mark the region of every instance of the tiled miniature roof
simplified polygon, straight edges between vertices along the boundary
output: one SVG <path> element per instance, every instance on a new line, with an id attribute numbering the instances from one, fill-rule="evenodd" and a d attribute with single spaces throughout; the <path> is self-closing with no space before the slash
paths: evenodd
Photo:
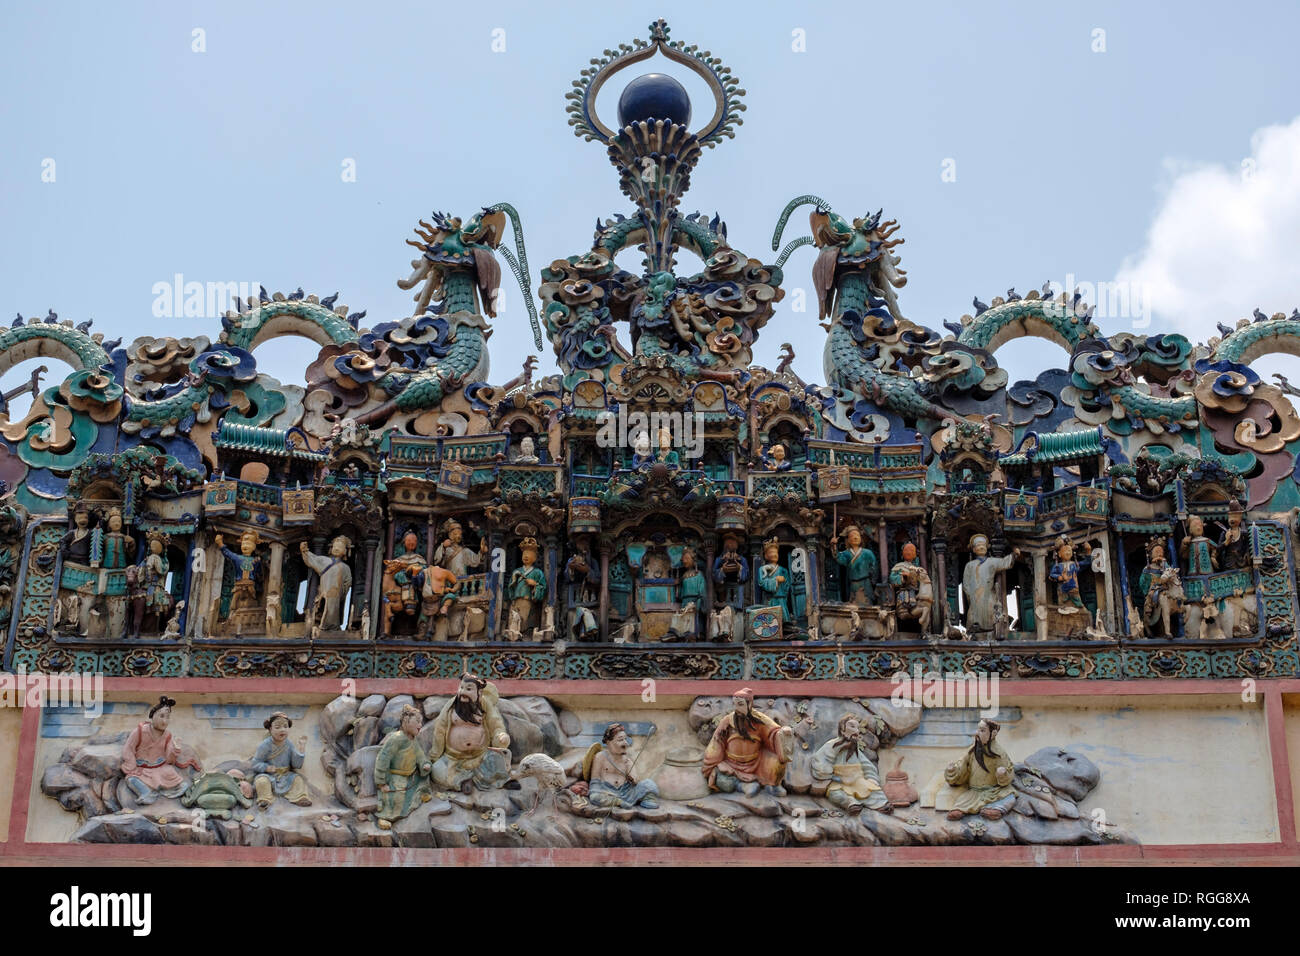
<path id="1" fill-rule="evenodd" d="M 1049 464 L 1082 459 L 1102 454 L 1104 450 L 1101 441 L 1100 428 L 1041 434 L 1033 433 L 1022 442 L 1020 451 L 1000 457 L 1000 465 L 1012 467 L 1021 466 L 1031 463 Z"/>
<path id="2" fill-rule="evenodd" d="M 218 448 L 250 452 L 259 454 L 315 460 L 326 460 L 328 453 L 294 446 L 289 443 L 289 433 L 285 430 L 244 425 L 223 420 L 215 442 Z"/>

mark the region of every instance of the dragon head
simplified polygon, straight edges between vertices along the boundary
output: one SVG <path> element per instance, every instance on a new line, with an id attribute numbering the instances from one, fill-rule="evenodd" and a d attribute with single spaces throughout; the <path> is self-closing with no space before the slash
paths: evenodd
<path id="1" fill-rule="evenodd" d="M 821 318 L 827 318 L 832 312 L 832 298 L 836 273 L 842 270 L 867 270 L 872 292 L 885 300 L 892 314 L 901 320 L 896 290 L 906 284 L 906 272 L 898 267 L 901 259 L 891 251 L 905 240 L 891 238 L 899 228 L 895 219 L 881 223 L 883 209 L 872 215 L 856 218 L 850 223 L 827 207 L 820 206 L 810 214 L 810 227 L 814 243 L 821 251 L 814 267 L 814 286 L 818 294 Z"/>
<path id="2" fill-rule="evenodd" d="M 412 274 L 397 284 L 404 290 L 419 287 L 414 297 L 417 304 L 416 315 L 424 314 L 433 298 L 442 296 L 447 275 L 452 271 L 459 270 L 472 273 L 476 281 L 483 313 L 495 318 L 501 271 L 494 254 L 501 241 L 507 220 L 506 212 L 485 208 L 465 222 L 459 218 L 436 212 L 431 215 L 432 223 L 421 219 L 414 231 L 420 240 L 406 240 L 409 245 L 421 250 L 423 257 L 412 261 Z"/>

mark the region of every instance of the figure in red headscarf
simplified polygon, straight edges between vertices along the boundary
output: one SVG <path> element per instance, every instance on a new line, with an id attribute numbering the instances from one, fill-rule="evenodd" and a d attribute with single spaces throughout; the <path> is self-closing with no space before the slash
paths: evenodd
<path id="1" fill-rule="evenodd" d="M 738 792 L 750 796 L 758 794 L 763 786 L 770 787 L 776 795 L 785 795 L 781 784 L 793 752 L 794 736 L 791 730 L 753 708 L 754 692 L 747 687 L 733 694 L 733 711 L 721 718 L 707 748 L 702 769 L 711 790 L 727 793 Z"/>

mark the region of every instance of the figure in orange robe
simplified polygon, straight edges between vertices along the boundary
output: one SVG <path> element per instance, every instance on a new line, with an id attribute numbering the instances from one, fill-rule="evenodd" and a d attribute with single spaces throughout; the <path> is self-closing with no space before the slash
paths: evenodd
<path id="1" fill-rule="evenodd" d="M 720 720 L 706 751 L 702 769 L 711 789 L 720 792 L 740 792 L 749 796 L 756 795 L 763 785 L 779 791 L 793 748 L 793 733 L 770 717 L 753 709 L 753 691 L 745 687 L 733 695 L 734 710 Z"/>

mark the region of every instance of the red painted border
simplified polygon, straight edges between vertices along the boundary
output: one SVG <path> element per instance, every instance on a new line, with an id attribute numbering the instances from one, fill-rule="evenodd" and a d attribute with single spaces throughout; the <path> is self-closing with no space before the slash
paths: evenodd
<path id="1" fill-rule="evenodd" d="M 1280 841 L 1271 843 L 1174 845 L 939 847 L 778 847 L 723 849 L 659 848 L 562 849 L 558 848 L 470 849 L 231 847 L 156 845 L 100 845 L 28 843 L 25 839 L 34 780 L 40 714 L 35 708 L 24 710 L 12 799 L 8 842 L 0 845 L 0 865 L 44 864 L 75 865 L 175 864 L 180 865 L 743 865 L 916 865 L 966 863 L 989 865 L 1263 865 L 1300 866 L 1282 694 L 1300 692 L 1300 679 L 1259 681 L 1273 772 Z M 1012 697 L 1240 696 L 1241 680 L 999 681 L 999 693 Z M 342 688 L 340 679 L 190 678 L 165 680 L 121 677 L 104 679 L 105 693 L 130 692 L 233 695 L 338 694 Z M 891 681 L 753 681 L 748 684 L 758 696 L 888 697 L 895 687 Z M 643 681 L 502 680 L 497 683 L 502 694 L 641 697 Z M 373 679 L 355 681 L 354 694 L 447 693 L 456 687 L 453 679 Z M 732 682 L 656 680 L 658 696 L 720 696 L 733 690 Z"/>
<path id="2" fill-rule="evenodd" d="M 1265 695 L 1266 722 L 1271 755 L 1279 825 L 1283 843 L 1294 845 L 1297 839 L 1295 820 L 1293 791 L 1289 764 L 1282 693 L 1275 690 Z"/>
<path id="3" fill-rule="evenodd" d="M 10 807 L 9 832 L 3 848 L 7 851 L 16 846 L 25 845 L 31 795 L 34 781 L 36 752 L 40 723 L 40 708 L 24 708 L 19 738 L 19 746 Z"/>
<path id="4" fill-rule="evenodd" d="M 1241 679 L 1207 680 L 1198 679 L 1065 681 L 1042 679 L 1034 680 L 999 680 L 999 693 L 1021 697 L 1073 697 L 1177 695 L 1239 695 L 1243 689 Z M 748 686 L 759 696 L 828 697 L 889 696 L 897 685 L 888 680 L 830 681 L 757 680 L 739 681 L 654 679 L 657 695 L 728 696 L 737 686 Z M 344 680 L 337 678 L 157 678 L 105 677 L 104 688 L 108 692 L 134 691 L 232 694 L 339 693 Z M 643 680 L 556 680 L 493 680 L 502 695 L 613 696 L 642 696 Z M 356 694 L 385 693 L 442 694 L 454 690 L 458 681 L 446 678 L 364 678 L 352 680 Z M 1300 679 L 1259 681 L 1257 686 L 1274 693 L 1300 693 Z"/>
<path id="5" fill-rule="evenodd" d="M 1278 844 L 1254 844 L 1076 847 L 1067 846 L 750 848 L 695 849 L 685 848 L 613 848 L 579 849 L 539 848 L 501 849 L 306 848 L 48 844 L 33 843 L 3 849 L 0 858 L 63 865 L 116 865 L 160 862 L 195 865 L 446 865 L 752 865 L 859 865 L 967 863 L 990 865 L 1202 865 L 1212 862 L 1295 866 L 1300 863 L 1300 848 Z"/>

